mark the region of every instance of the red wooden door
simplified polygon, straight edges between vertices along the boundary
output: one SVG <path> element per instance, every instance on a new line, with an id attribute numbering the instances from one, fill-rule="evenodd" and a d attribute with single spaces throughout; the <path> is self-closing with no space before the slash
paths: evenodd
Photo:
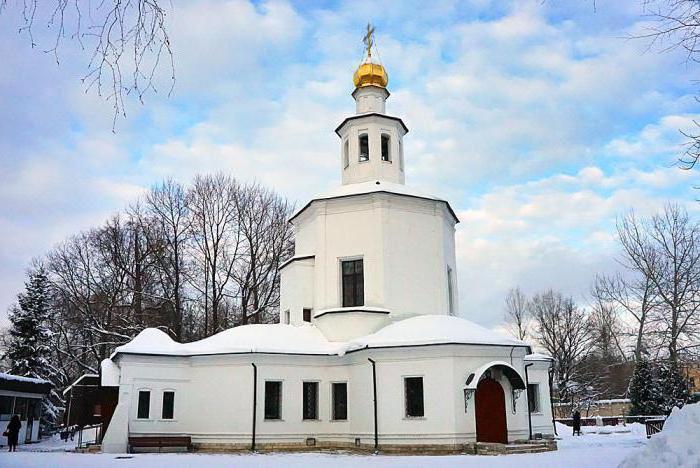
<path id="1" fill-rule="evenodd" d="M 475 406 L 477 441 L 484 442 L 507 443 L 507 428 L 506 419 L 505 396 L 502 386 L 496 381 L 490 378 L 485 378 L 478 383 L 475 398 Z"/>

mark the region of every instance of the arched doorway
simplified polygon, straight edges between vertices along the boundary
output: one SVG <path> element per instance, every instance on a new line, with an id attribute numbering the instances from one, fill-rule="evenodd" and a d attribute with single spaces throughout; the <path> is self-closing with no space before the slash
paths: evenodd
<path id="1" fill-rule="evenodd" d="M 507 443 L 507 430 L 506 415 L 505 396 L 502 385 L 490 377 L 486 377 L 478 383 L 475 395 L 475 410 L 476 422 L 477 442 Z"/>

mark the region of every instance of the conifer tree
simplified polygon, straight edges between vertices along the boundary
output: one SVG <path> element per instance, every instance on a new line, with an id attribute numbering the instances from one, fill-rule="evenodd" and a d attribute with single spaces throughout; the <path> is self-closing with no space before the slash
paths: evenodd
<path id="1" fill-rule="evenodd" d="M 654 367 L 651 362 L 642 357 L 636 364 L 629 386 L 628 391 L 631 402 L 630 415 L 634 416 L 645 415 L 657 415 L 661 414 L 660 401 L 660 393 L 655 376 Z"/>
<path id="2" fill-rule="evenodd" d="M 52 333 L 48 327 L 48 322 L 50 311 L 50 294 L 49 281 L 44 268 L 40 266 L 28 274 L 29 278 L 25 285 L 25 292 L 18 295 L 18 307 L 14 307 L 9 314 L 11 325 L 9 332 L 9 340 L 4 358 L 10 365 L 9 373 L 19 376 L 46 380 L 52 383 L 55 390 L 54 380 L 56 373 L 50 363 L 51 350 L 50 345 Z M 54 402 L 61 400 L 54 389 L 48 399 L 43 399 L 41 420 L 43 426 L 54 423 L 57 415 L 57 411 Z"/>
<path id="3" fill-rule="evenodd" d="M 660 404 L 663 414 L 669 414 L 674 407 L 683 407 L 688 401 L 690 396 L 688 383 L 683 375 L 678 362 L 674 360 L 671 360 L 661 365 L 659 376 L 659 381 L 661 389 L 661 399 Z"/>

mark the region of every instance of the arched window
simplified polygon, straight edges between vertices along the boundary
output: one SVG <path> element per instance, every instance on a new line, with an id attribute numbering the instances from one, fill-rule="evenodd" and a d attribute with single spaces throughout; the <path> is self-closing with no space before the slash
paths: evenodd
<path id="1" fill-rule="evenodd" d="M 359 134 L 359 161 L 369 161 L 369 143 L 367 134 Z"/>
<path id="2" fill-rule="evenodd" d="M 391 161 L 390 154 L 390 136 L 387 134 L 381 134 L 381 157 L 382 161 L 387 161 L 387 162 Z"/>
<path id="3" fill-rule="evenodd" d="M 343 158 L 344 164 L 344 168 L 347 168 L 349 165 L 349 142 L 347 139 L 344 144 Z"/>

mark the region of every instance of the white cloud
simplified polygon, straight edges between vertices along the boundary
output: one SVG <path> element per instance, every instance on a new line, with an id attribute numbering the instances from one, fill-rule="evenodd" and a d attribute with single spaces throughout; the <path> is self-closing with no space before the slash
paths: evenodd
<path id="1" fill-rule="evenodd" d="M 639 28 L 630 19 L 629 7 L 611 6 L 593 16 L 581 6 L 519 2 L 508 4 L 479 0 L 466 7 L 463 2 L 396 2 L 384 7 L 378 30 L 380 53 L 390 75 L 389 113 L 401 116 L 411 129 L 405 141 L 408 183 L 451 200 L 462 218 L 458 238 L 462 306 L 470 315 L 490 324 L 499 316 L 503 293 L 517 283 L 531 290 L 552 286 L 577 295 L 586 291 L 591 273 L 608 266 L 613 240 L 610 235 L 615 215 L 634 205 L 649 211 L 667 198 L 695 199 L 687 190 L 694 175 L 668 166 L 678 148 L 678 128 L 686 128 L 693 119 L 687 71 L 678 66 L 674 55 L 640 54 L 643 44 L 620 40 L 626 28 Z M 204 0 L 177 5 L 168 17 L 178 80 L 172 97 L 147 96 L 145 107 L 128 102 L 128 120 L 118 120 L 116 136 L 111 132 L 112 110 L 102 97 L 85 93 L 78 80 L 82 69 L 78 50 L 68 51 L 60 70 L 47 58 L 17 51 L 20 46 L 14 35 L 0 34 L 0 54 L 12 65 L 0 71 L 0 102 L 10 102 L 10 115 L 0 133 L 0 240 L 11 255 L 0 253 L 0 312 L 15 293 L 27 261 L 64 236 L 95 223 L 134 199 L 144 188 L 169 175 L 187 182 L 195 173 L 225 171 L 240 179 L 261 181 L 299 202 L 339 181 L 339 146 L 332 129 L 355 108 L 350 96 L 352 71 L 361 57 L 360 35 L 366 19 L 376 13 L 376 2 L 356 1 L 334 7 L 298 6 L 289 3 Z M 168 73 L 159 88 L 167 88 Z"/>

